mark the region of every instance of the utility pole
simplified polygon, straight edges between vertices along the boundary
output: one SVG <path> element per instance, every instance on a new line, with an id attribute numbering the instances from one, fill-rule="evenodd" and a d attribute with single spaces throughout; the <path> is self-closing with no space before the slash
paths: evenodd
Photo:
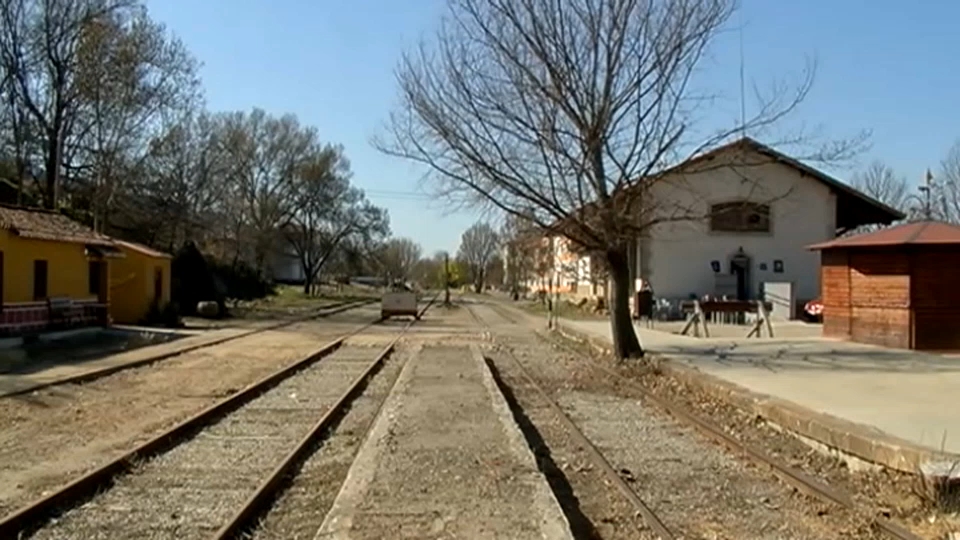
<path id="1" fill-rule="evenodd" d="M 932 219 L 931 198 L 933 183 L 933 175 L 928 167 L 925 177 L 925 185 L 919 187 L 919 189 L 924 195 L 924 218 L 928 221 Z"/>
<path id="2" fill-rule="evenodd" d="M 450 303 L 450 294 L 449 287 L 450 283 L 449 266 L 449 254 L 444 253 L 444 278 L 445 296 L 444 305 L 449 307 Z"/>

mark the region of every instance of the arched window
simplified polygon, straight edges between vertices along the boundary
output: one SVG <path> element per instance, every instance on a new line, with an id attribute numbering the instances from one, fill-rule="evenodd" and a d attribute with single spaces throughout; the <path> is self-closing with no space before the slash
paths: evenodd
<path id="1" fill-rule="evenodd" d="M 711 231 L 718 232 L 770 232 L 770 209 L 769 205 L 744 201 L 734 201 L 715 204 L 711 206 L 710 219 L 710 225 Z"/>

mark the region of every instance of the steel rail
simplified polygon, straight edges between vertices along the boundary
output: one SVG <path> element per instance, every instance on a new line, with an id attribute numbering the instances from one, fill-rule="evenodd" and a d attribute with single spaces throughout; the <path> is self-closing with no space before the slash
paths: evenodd
<path id="1" fill-rule="evenodd" d="M 272 387 L 337 350 L 349 338 L 383 321 L 379 318 L 346 333 L 302 359 L 283 367 L 247 386 L 235 393 L 214 403 L 120 456 L 88 472 L 67 484 L 0 519 L 0 538 L 16 538 L 18 533 L 33 528 L 42 520 L 69 508 L 73 502 L 88 496 L 106 486 L 117 476 L 133 469 L 136 463 L 161 453 L 176 446 L 192 434 L 237 409 Z"/>
<path id="2" fill-rule="evenodd" d="M 523 378 L 547 404 L 564 426 L 567 432 L 577 441 L 577 445 L 587 451 L 593 461 L 597 464 L 608 480 L 616 486 L 624 497 L 628 500 L 646 524 L 650 527 L 660 540 L 674 540 L 676 536 L 620 475 L 614 467 L 558 404 L 536 380 L 515 354 L 508 348 L 502 347 L 502 352 L 517 366 Z M 476 321 L 488 329 L 492 328 L 489 324 L 476 314 L 471 307 L 467 305 L 468 310 Z M 497 377 L 498 383 L 507 384 Z M 490 332 L 490 339 L 496 341 Z M 486 359 L 488 364 L 492 363 L 491 359 Z M 490 367 L 496 373 L 495 365 Z"/>
<path id="3" fill-rule="evenodd" d="M 435 295 L 418 314 L 416 318 L 408 322 L 401 331 L 354 380 L 349 387 L 315 424 L 312 428 L 284 458 L 246 501 L 240 509 L 210 539 L 215 540 L 225 540 L 239 537 L 254 519 L 262 513 L 275 497 L 282 486 L 288 473 L 306 458 L 314 444 L 341 414 L 344 408 L 352 402 L 368 379 L 380 369 L 385 361 L 393 352 L 397 343 L 406 333 L 433 304 L 436 299 Z"/>
<path id="4" fill-rule="evenodd" d="M 0 398 L 12 397 L 59 385 L 86 383 L 119 372 L 152 364 L 201 349 L 218 345 L 264 332 L 278 329 L 315 319 L 330 316 L 373 303 L 374 299 L 368 300 L 346 301 L 318 308 L 315 313 L 291 320 L 254 329 L 231 336 L 224 337 L 205 342 L 131 362 L 98 369 L 15 390 L 1 394 Z"/>
<path id="5" fill-rule="evenodd" d="M 836 504 L 856 514 L 864 513 L 849 494 L 822 481 L 800 470 L 770 456 L 766 453 L 728 434 L 718 425 L 696 414 L 685 407 L 657 395 L 640 383 L 627 377 L 560 340 L 548 338 L 537 332 L 542 339 L 563 349 L 632 388 L 664 411 L 685 423 L 694 427 L 712 439 L 734 452 L 744 454 L 752 460 L 769 468 L 786 483 L 811 496 L 827 503 Z M 921 538 L 897 523 L 883 516 L 868 515 L 874 525 L 888 536 L 897 540 L 922 540 Z M 492 310 L 517 323 L 517 319 L 505 315 L 507 308 L 491 303 Z"/>

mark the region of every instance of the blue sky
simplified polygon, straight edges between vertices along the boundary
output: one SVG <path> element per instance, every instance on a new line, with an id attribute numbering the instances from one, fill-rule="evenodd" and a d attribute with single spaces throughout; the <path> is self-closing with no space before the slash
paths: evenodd
<path id="1" fill-rule="evenodd" d="M 478 218 L 470 214 L 449 214 L 417 191 L 420 172 L 403 162 L 381 155 L 369 145 L 369 138 L 378 133 L 397 97 L 393 71 L 401 52 L 434 26 L 443 9 L 443 0 L 352 0 L 347 2 L 294 0 L 148 0 L 151 15 L 177 34 L 200 61 L 209 108 L 213 110 L 248 110 L 256 106 L 273 113 L 296 113 L 304 123 L 315 125 L 326 140 L 343 144 L 354 169 L 355 181 L 374 202 L 389 209 L 394 234 L 417 239 L 427 253 L 440 249 L 456 251 L 461 233 Z M 808 56 L 816 55 L 819 70 L 813 90 L 790 124 L 820 125 L 827 137 L 845 137 L 866 129 L 872 130 L 872 149 L 860 158 L 861 164 L 880 158 L 914 182 L 928 166 L 935 170 L 951 145 L 960 138 L 960 109 L 958 105 L 960 37 L 955 31 L 960 14 L 960 2 L 928 0 L 913 3 L 894 0 L 808 0 L 802 3 L 779 0 L 743 0 L 743 10 L 731 23 L 743 22 L 747 84 L 766 86 L 771 80 L 798 74 Z M 713 114 L 711 121 L 737 121 L 739 39 L 731 33 L 724 35 L 704 66 L 703 81 L 729 98 L 722 114 Z M 831 171 L 844 180 L 854 169 Z"/>

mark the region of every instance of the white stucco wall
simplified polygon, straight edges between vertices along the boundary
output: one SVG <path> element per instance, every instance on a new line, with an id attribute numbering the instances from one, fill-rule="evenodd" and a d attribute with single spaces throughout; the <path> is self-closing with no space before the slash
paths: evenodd
<path id="1" fill-rule="evenodd" d="M 719 260 L 722 273 L 729 273 L 729 259 L 741 248 L 751 259 L 749 285 L 751 296 L 756 297 L 761 281 L 793 282 L 797 299 L 812 299 L 820 295 L 819 270 L 819 254 L 805 249 L 808 245 L 834 238 L 836 198 L 826 185 L 787 166 L 765 160 L 762 164 L 732 168 L 716 166 L 716 160 L 704 171 L 674 176 L 652 187 L 653 199 L 662 202 L 657 205 L 658 212 L 669 212 L 676 205 L 695 215 L 706 216 L 710 204 L 738 200 L 748 200 L 770 205 L 771 229 L 770 233 L 723 233 L 710 231 L 708 220 L 660 223 L 650 229 L 649 235 L 638 247 L 639 274 L 649 280 L 657 296 L 665 298 L 685 298 L 692 293 L 699 296 L 715 293 L 715 280 L 710 261 Z M 783 273 L 774 273 L 774 260 L 783 260 Z M 766 270 L 760 269 L 761 264 L 766 264 Z"/>
<path id="2" fill-rule="evenodd" d="M 274 254 L 272 265 L 273 278 L 278 281 L 298 283 L 305 281 L 305 277 L 299 257 L 296 254 L 292 247 L 285 245 Z"/>

